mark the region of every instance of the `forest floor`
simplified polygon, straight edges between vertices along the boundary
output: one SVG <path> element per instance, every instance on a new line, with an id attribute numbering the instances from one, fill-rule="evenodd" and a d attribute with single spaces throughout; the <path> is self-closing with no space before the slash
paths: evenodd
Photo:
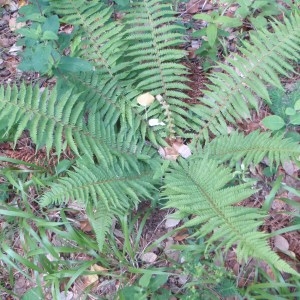
<path id="1" fill-rule="evenodd" d="M 143 218 L 148 215 L 141 232 L 137 256 L 140 260 L 139 267 L 152 266 L 163 268 L 168 268 L 175 261 L 179 262 L 180 250 L 171 250 L 172 246 L 187 244 L 190 233 L 186 230 L 174 230 L 181 225 L 166 219 L 172 211 L 151 207 L 150 203 L 142 203 L 136 212 L 135 235 L 139 231 Z M 16 45 L 17 36 L 15 31 L 19 5 L 25 5 L 26 1 L 0 0 L 0 62 L 0 85 L 6 85 L 23 81 L 38 84 L 42 87 L 51 85 L 51 81 L 40 77 L 38 73 L 27 73 L 17 70 L 20 59 L 17 52 L 21 49 Z M 271 184 L 277 176 L 282 176 L 282 182 L 300 191 L 299 167 L 292 162 L 288 162 L 278 170 L 276 174 L 267 177 L 264 170 L 268 166 L 267 161 L 249 170 L 247 175 L 258 180 L 260 191 L 239 205 L 251 207 L 261 207 L 272 188 Z M 205 71 L 202 66 L 203 60 L 193 53 L 199 46 L 197 39 L 193 40 L 190 34 L 186 39 L 186 43 L 182 46 L 188 51 L 188 58 L 182 63 L 191 71 L 188 76 L 191 89 L 188 94 L 191 99 L 183 99 L 191 103 L 198 103 L 197 98 L 202 96 L 202 92 L 208 82 L 209 71 Z M 55 158 L 47 159 L 46 151 L 42 150 L 36 151 L 29 137 L 25 133 L 14 147 L 13 142 L 0 142 L 0 157 L 15 159 L 40 166 L 55 165 Z M 300 197 L 286 190 L 281 189 L 277 191 L 268 216 L 261 230 L 271 232 L 291 225 L 293 220 L 289 212 L 295 213 L 295 207 L 290 206 L 281 198 L 288 198 L 300 203 Z M 121 281 L 112 276 L 89 276 L 82 276 L 76 280 L 70 289 L 70 294 L 63 299 L 75 300 L 88 285 L 92 284 L 89 299 L 96 299 L 97 295 L 110 297 L 118 288 Z M 10 273 L 3 268 L 3 264 L 0 259 L 0 299 L 17 299 L 7 292 L 12 291 L 14 295 L 22 295 L 34 285 L 23 273 L 13 271 L 14 281 L 14 286 L 11 285 Z M 271 239 L 271 245 L 273 249 L 278 251 L 281 257 L 292 263 L 291 254 L 299 261 L 300 257 L 300 231 L 292 231 L 281 235 L 280 239 Z M 246 287 L 254 281 L 257 261 L 253 260 L 241 271 L 234 251 L 229 251 L 223 264 L 238 278 L 238 287 Z M 199 23 L 191 22 L 193 15 L 200 12 L 210 12 L 218 8 L 209 1 L 191 1 L 187 3 L 183 3 L 178 6 L 178 18 L 185 24 L 192 24 L 190 29 L 202 27 Z M 252 112 L 252 118 L 239 124 L 239 130 L 248 134 L 256 129 L 265 130 L 260 120 L 271 113 L 269 107 L 263 103 L 261 103 L 259 112 Z M 74 203 L 69 206 L 78 212 L 69 214 L 68 218 L 73 219 L 78 229 L 91 238 L 95 238 L 84 212 L 81 207 L 74 208 L 78 204 Z M 187 280 L 185 276 L 179 273 L 170 277 L 166 286 L 172 291 L 179 291 Z M 23 251 L 21 238 L 16 229 L 11 238 L 15 239 L 14 250 L 22 256 Z M 294 85 L 299 83 L 299 74 L 287 79 L 283 79 L 283 84 L 286 90 L 293 89 Z M 113 233 L 121 250 L 124 238 L 120 224 L 116 224 Z M 231 41 L 227 48 L 235 52 L 237 40 L 233 30 Z M 272 279 L 272 270 L 261 261 L 260 266 Z M 86 261 L 91 257 L 86 253 L 76 253 L 76 257 Z M 6 230 L 6 221 L 0 216 L 0 231 Z M 20 202 L 13 194 L 5 201 L 9 203 Z M 35 189 L 30 189 L 30 197 L 34 200 L 37 195 Z M 143 253 L 147 247 L 152 257 L 144 258 Z M 0 163 L 0 168 L 14 165 L 4 161 Z M 136 277 L 132 276 L 127 282 L 134 282 Z M 287 249 L 290 256 L 279 249 Z M 32 201 L 31 205 L 33 210 L 37 207 Z M 115 267 L 119 275 L 123 272 Z M 5 287 L 6 291 L 1 291 L 1 285 Z M 300 271 L 298 264 L 293 266 Z M 51 237 L 51 241 L 55 242 L 55 237 Z M 0 181 L 4 183 L 4 179 L 0 177 Z M 72 158 L 72 153 L 67 154 Z M 148 245 L 152 245 L 151 250 Z"/>

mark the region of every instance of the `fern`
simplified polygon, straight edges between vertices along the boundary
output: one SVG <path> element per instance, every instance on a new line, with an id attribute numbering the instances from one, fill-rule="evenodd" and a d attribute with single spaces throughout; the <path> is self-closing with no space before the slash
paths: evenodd
<path id="1" fill-rule="evenodd" d="M 79 160 L 74 170 L 68 172 L 68 177 L 60 178 L 57 183 L 52 184 L 51 190 L 43 195 L 40 202 L 42 206 L 47 206 L 50 204 L 59 204 L 66 203 L 70 199 L 81 201 L 87 205 L 90 217 L 95 230 L 100 250 L 102 249 L 105 235 L 110 226 L 114 215 L 123 214 L 131 207 L 139 202 L 141 198 L 151 199 L 151 192 L 154 188 L 152 179 L 153 173 L 150 168 L 140 167 L 139 173 L 135 170 L 125 171 L 120 167 L 118 167 L 116 163 L 114 169 L 107 169 L 102 166 L 94 165 L 89 162 L 83 160 Z"/>
<path id="2" fill-rule="evenodd" d="M 83 86 L 85 96 L 87 101 L 86 105 L 89 107 L 95 103 L 101 107 L 107 101 L 113 104 L 107 108 L 112 111 L 109 113 L 121 118 L 123 127 L 129 126 L 135 130 L 139 130 L 142 136 L 147 136 L 154 144 L 165 143 L 160 135 L 154 134 L 153 129 L 149 126 L 147 117 L 143 116 L 144 111 L 136 109 L 136 97 L 139 93 L 132 86 L 134 80 L 132 78 L 133 73 L 130 69 L 133 63 L 132 58 L 128 61 L 124 61 L 125 53 L 129 56 L 128 44 L 125 38 L 126 31 L 123 30 L 124 26 L 115 22 L 111 18 L 112 10 L 106 8 L 97 1 L 73 1 L 69 0 L 59 1 L 51 0 L 52 9 L 61 16 L 64 22 L 79 26 L 78 36 L 82 37 L 74 55 L 87 59 L 95 65 L 95 71 L 78 76 L 70 74 L 65 74 L 59 77 L 61 86 L 69 85 L 82 92 Z M 141 57 L 146 58 L 145 53 L 140 52 Z M 127 74 L 131 74 L 128 79 Z M 158 84 L 162 85 L 162 81 Z"/>
<path id="3" fill-rule="evenodd" d="M 219 72 L 215 73 L 210 79 L 213 85 L 209 85 L 210 90 L 204 92 L 205 96 L 201 99 L 202 105 L 193 108 L 193 112 L 197 114 L 201 120 L 201 127 L 194 142 L 200 139 L 210 140 L 209 133 L 216 135 L 227 134 L 227 122 L 235 124 L 237 120 L 250 118 L 248 104 L 258 110 L 256 97 L 260 97 L 270 102 L 268 91 L 265 84 L 270 84 L 282 89 L 278 75 L 288 75 L 288 71 L 294 70 L 288 60 L 297 60 L 300 56 L 300 18 L 299 14 L 294 14 L 290 19 L 285 18 L 285 25 L 278 22 L 271 23 L 273 32 L 262 30 L 250 35 L 250 42 L 244 42 L 244 46 L 239 49 L 243 54 L 243 56 L 236 55 L 232 58 L 227 58 L 227 64 L 220 64 L 219 66 L 226 74 Z"/>
<path id="4" fill-rule="evenodd" d="M 255 131 L 246 136 L 240 133 L 235 132 L 228 136 L 218 136 L 209 143 L 207 143 L 203 149 L 196 154 L 195 159 L 209 155 L 210 158 L 222 163 L 227 161 L 235 163 L 241 159 L 245 167 L 249 166 L 252 163 L 256 165 L 262 161 L 266 156 L 268 159 L 271 166 L 274 162 L 277 165 L 291 159 L 300 159 L 300 149 L 298 144 L 290 139 L 284 139 L 279 135 L 271 137 L 271 134 L 266 132 Z"/>
<path id="5" fill-rule="evenodd" d="M 293 90 L 289 93 L 287 93 L 277 88 L 270 89 L 269 93 L 271 102 L 270 108 L 272 112 L 273 113 L 281 117 L 288 123 L 289 119 L 285 112 L 286 108 L 290 107 L 294 107 L 295 102 L 299 99 L 300 99 L 300 82 L 298 81 L 293 88 Z"/>
<path id="6" fill-rule="evenodd" d="M 72 171 L 51 184 L 49 189 L 41 197 L 42 206 L 60 205 L 72 199 L 84 202 L 96 234 L 99 246 L 102 247 L 113 218 L 124 213 L 144 198 L 150 199 L 156 183 L 152 176 L 161 173 L 161 161 L 155 149 L 149 145 L 148 140 L 156 147 L 165 142 L 165 137 L 191 137 L 195 152 L 188 162 L 174 163 L 165 177 L 165 187 L 163 195 L 168 199 L 167 207 L 176 207 L 180 218 L 193 214 L 194 218 L 187 222 L 187 226 L 200 226 L 198 234 L 209 236 L 208 245 L 220 240 L 220 245 L 227 249 L 236 244 L 239 260 L 245 260 L 251 256 L 263 259 L 279 269 L 295 274 L 293 270 L 268 248 L 266 233 L 257 231 L 265 216 L 261 210 L 234 206 L 254 193 L 251 184 L 246 184 L 230 187 L 232 176 L 230 168 L 219 164 L 243 159 L 244 165 L 257 164 L 264 157 L 277 164 L 291 158 L 299 157 L 299 146 L 290 140 L 264 133 L 255 132 L 245 137 L 237 132 L 227 136 L 228 123 L 235 125 L 237 120 L 250 117 L 249 108 L 257 108 L 257 96 L 270 101 L 266 85 L 281 87 L 278 75 L 287 75 L 292 69 L 291 60 L 299 59 L 300 27 L 300 16 L 296 14 L 282 23 L 272 22 L 272 32 L 264 30 L 251 35 L 251 40 L 240 49 L 243 55 L 230 58 L 220 66 L 223 71 L 212 76 L 210 88 L 194 107 L 182 101 L 186 97 L 186 68 L 177 61 L 184 56 L 184 52 L 173 47 L 182 43 L 182 28 L 175 24 L 174 14 L 168 5 L 162 4 L 157 0 L 134 1 L 124 20 L 115 22 L 112 17 L 112 9 L 96 0 L 50 0 L 52 10 L 59 16 L 61 21 L 73 25 L 77 30 L 71 46 L 71 55 L 88 60 L 94 67 L 94 71 L 83 73 L 57 73 L 57 84 L 54 90 L 41 92 L 38 86 L 0 87 L 0 119 L 6 121 L 6 134 L 14 133 L 15 143 L 24 130 L 28 130 L 33 141 L 39 148 L 45 146 L 48 152 L 54 147 L 58 156 L 68 145 L 77 156 Z M 137 105 L 136 97 L 145 92 L 163 96 L 146 108 Z M 167 125 L 150 128 L 148 120 L 156 117 Z M 199 139 L 207 141 L 202 149 Z M 218 136 L 213 141 L 209 142 L 212 135 Z"/>
<path id="7" fill-rule="evenodd" d="M 199 235 L 204 236 L 210 236 L 207 241 L 208 246 L 216 241 L 220 241 L 219 247 L 224 246 L 226 251 L 237 243 L 236 253 L 239 261 L 246 260 L 250 257 L 255 257 L 263 260 L 274 266 L 280 270 L 294 274 L 298 274 L 291 267 L 277 256 L 269 247 L 267 241 L 268 235 L 257 230 L 259 226 L 263 223 L 263 218 L 265 217 L 259 209 L 247 208 L 233 205 L 252 195 L 255 191 L 251 187 L 250 183 L 242 184 L 232 187 L 227 187 L 233 178 L 230 168 L 226 168 L 218 165 L 217 161 L 206 159 L 201 160 L 193 160 L 189 162 L 182 162 L 172 167 L 166 176 L 163 195 L 168 198 L 168 203 L 165 207 L 175 207 L 179 210 L 174 216 L 181 219 L 192 214 L 195 216 L 190 220 L 186 222 L 184 226 L 194 226 L 201 225 L 199 228 Z"/>
<path id="8" fill-rule="evenodd" d="M 31 138 L 38 148 L 46 145 L 47 153 L 55 146 L 58 157 L 64 147 L 64 140 L 77 155 L 86 155 L 92 163 L 94 155 L 105 167 L 113 167 L 112 161 L 114 157 L 118 157 L 121 165 L 125 168 L 134 167 L 138 170 L 137 161 L 139 154 L 143 160 L 148 159 L 153 155 L 153 150 L 143 144 L 132 131 L 122 131 L 118 134 L 115 133 L 114 126 L 116 122 L 114 118 L 107 116 L 107 112 L 103 109 L 99 111 L 95 108 L 89 111 L 88 121 L 85 121 L 84 114 L 85 113 L 83 101 L 80 101 L 80 94 L 74 95 L 71 90 L 62 95 L 58 95 L 55 88 L 49 93 L 47 89 L 41 93 L 38 86 L 33 87 L 22 84 L 19 90 L 16 86 L 4 88 L 3 85 L 0 89 L 0 118 L 2 119 L 9 116 L 6 129 L 8 134 L 17 124 L 17 128 L 14 134 L 15 142 L 25 129 L 29 130 Z"/>
<path id="9" fill-rule="evenodd" d="M 133 83 L 134 91 L 129 94 L 129 97 L 135 96 L 139 93 L 149 92 L 154 95 L 161 95 L 164 100 L 155 102 L 147 111 L 147 115 L 145 114 L 148 118 L 158 118 L 166 123 L 167 130 L 167 135 L 173 137 L 175 133 L 181 136 L 185 136 L 185 131 L 192 127 L 193 122 L 187 109 L 189 106 L 183 100 L 188 96 L 183 92 L 189 88 L 185 85 L 187 70 L 183 65 L 175 62 L 184 56 L 184 52 L 178 49 L 170 48 L 183 43 L 181 31 L 182 27 L 174 24 L 175 20 L 169 4 L 163 4 L 156 0 L 149 1 L 145 0 L 136 3 L 130 12 L 126 23 L 129 27 L 126 32 L 126 37 L 130 44 L 127 50 L 127 56 L 132 61 L 131 73 L 136 75 L 136 79 Z"/>

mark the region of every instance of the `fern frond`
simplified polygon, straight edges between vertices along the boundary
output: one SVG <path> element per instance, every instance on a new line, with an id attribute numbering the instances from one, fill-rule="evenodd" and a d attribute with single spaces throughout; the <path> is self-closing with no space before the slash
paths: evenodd
<path id="1" fill-rule="evenodd" d="M 152 173 L 151 169 L 140 166 L 139 173 L 136 170 L 126 171 L 117 165 L 113 168 L 104 168 L 99 165 L 95 165 L 86 160 L 79 159 L 77 164 L 74 168 L 74 171 L 68 171 L 68 177 L 59 178 L 58 183 L 52 184 L 50 191 L 44 194 L 41 199 L 41 205 L 44 206 L 51 204 L 61 204 L 66 202 L 70 199 L 81 201 L 87 204 L 90 200 L 95 206 L 100 200 L 107 209 L 114 209 L 120 212 L 126 210 L 130 205 L 138 203 L 141 198 L 151 198 L 150 192 L 153 188 L 151 177 Z"/>
<path id="2" fill-rule="evenodd" d="M 77 155 L 85 155 L 93 163 L 94 157 L 105 166 L 113 166 L 112 161 L 116 156 L 119 160 L 119 164 L 126 168 L 137 168 L 137 162 L 139 155 L 143 161 L 151 157 L 155 151 L 148 146 L 131 130 L 123 130 L 117 134 L 115 129 L 117 118 L 110 114 L 104 109 L 99 110 L 94 107 L 88 111 L 84 111 L 84 103 L 81 99 L 81 94 L 73 94 L 71 90 L 58 97 L 56 87 L 50 93 L 47 89 L 41 93 L 39 87 L 26 86 L 22 83 L 20 88 L 7 86 L 8 88 L 0 87 L 0 118 L 4 119 L 8 116 L 7 128 L 7 132 L 11 131 L 13 126 L 17 126 L 14 136 L 15 142 L 25 129 L 29 130 L 31 138 L 38 148 L 45 146 L 48 153 L 55 146 L 58 157 L 64 147 L 64 140 Z"/>
<path id="3" fill-rule="evenodd" d="M 136 170 L 126 171 L 116 164 L 113 169 L 103 168 L 102 166 L 93 164 L 88 161 L 79 160 L 73 171 L 68 171 L 68 177 L 60 178 L 57 183 L 52 184 L 49 191 L 42 195 L 40 205 L 47 206 L 50 204 L 60 204 L 67 202 L 71 199 L 80 201 L 86 204 L 92 224 L 95 230 L 99 247 L 102 248 L 105 235 L 111 224 L 113 216 L 123 213 L 129 208 L 138 203 L 143 198 L 151 199 L 151 193 L 154 189 L 152 177 L 153 173 L 150 169 L 139 165 L 139 174 Z"/>
<path id="4" fill-rule="evenodd" d="M 228 64 L 220 64 L 219 66 L 226 74 L 217 71 L 210 79 L 213 84 L 208 86 L 210 90 L 204 92 L 205 96 L 200 100 L 203 105 L 196 106 L 192 108 L 193 112 L 197 114 L 201 120 L 201 128 L 196 139 L 202 139 L 209 140 L 209 132 L 213 133 L 214 135 L 227 134 L 227 122 L 235 124 L 237 120 L 250 117 L 248 106 L 252 106 L 258 109 L 256 97 L 260 97 L 268 101 L 270 101 L 266 85 L 269 84 L 282 89 L 278 75 L 288 75 L 288 72 L 293 70 L 290 60 L 296 60 L 300 58 L 300 15 L 296 13 L 289 18 L 285 18 L 284 24 L 275 21 L 271 23 L 272 27 L 272 33 L 264 29 L 250 35 L 250 42 L 244 42 L 244 45 L 240 49 L 244 56 L 235 55 L 233 58 L 226 59 Z"/>
<path id="5" fill-rule="evenodd" d="M 198 159 L 207 155 L 212 159 L 216 160 L 221 163 L 229 161 L 234 163 L 241 160 L 245 167 L 249 166 L 251 163 L 258 164 L 266 157 L 267 157 L 271 166 L 274 163 L 278 165 L 290 159 L 300 159 L 300 151 L 299 144 L 290 139 L 284 138 L 279 135 L 275 136 L 271 136 L 271 133 L 266 132 L 255 131 L 246 136 L 241 133 L 235 132 L 227 136 L 221 136 L 217 137 L 210 142 L 206 144 L 204 148 L 198 152 L 196 158 L 195 156 L 191 159 Z"/>
<path id="6" fill-rule="evenodd" d="M 98 69 L 102 68 L 109 74 L 113 75 L 113 68 L 116 64 L 116 61 L 121 57 L 123 53 L 122 51 L 125 43 L 123 38 L 124 32 L 123 25 L 112 21 L 111 16 L 113 11 L 111 7 L 107 7 L 102 3 L 96 0 L 89 1 L 85 0 L 50 0 L 51 6 L 54 12 L 60 16 L 62 21 L 68 24 L 79 26 L 78 34 L 82 40 L 78 50 L 77 56 L 87 59 L 95 65 Z"/>
<path id="7" fill-rule="evenodd" d="M 71 90 L 63 95 L 58 96 L 55 89 L 49 93 L 47 89 L 41 93 L 39 87 L 26 86 L 23 82 L 19 89 L 16 85 L 5 88 L 1 85 L 0 89 L 0 120 L 5 119 L 8 115 L 9 119 L 7 126 L 7 133 L 11 130 L 14 125 L 18 125 L 14 135 L 15 143 L 25 129 L 29 129 L 32 140 L 39 148 L 45 145 L 48 153 L 52 147 L 56 147 L 58 156 L 63 148 L 63 136 L 76 153 L 79 153 L 71 133 L 75 130 L 81 131 L 81 127 L 76 126 L 82 117 L 83 107 L 84 103 L 78 100 L 81 94 L 73 95 Z"/>
<path id="8" fill-rule="evenodd" d="M 100 251 L 102 251 L 105 240 L 105 237 L 113 223 L 113 219 L 115 214 L 116 214 L 112 209 L 108 209 L 104 204 L 102 201 L 97 201 L 96 205 L 91 203 L 91 202 L 87 204 L 87 208 L 86 210 L 89 221 L 93 228 L 95 233 L 98 246 Z"/>
<path id="9" fill-rule="evenodd" d="M 162 102 L 157 101 L 147 109 L 147 114 L 149 118 L 157 118 L 166 123 L 167 134 L 173 136 L 175 133 L 184 136 L 184 131 L 194 126 L 187 109 L 189 106 L 182 100 L 189 97 L 183 92 L 189 88 L 185 84 L 187 71 L 184 66 L 176 62 L 185 55 L 184 51 L 176 49 L 173 47 L 183 42 L 181 33 L 178 31 L 183 29 L 175 23 L 174 12 L 170 9 L 170 5 L 162 3 L 156 0 L 149 1 L 145 0 L 135 3 L 126 20 L 129 27 L 126 32 L 126 38 L 130 44 L 126 52 L 126 56 L 131 60 L 131 72 L 136 75 L 136 79 L 133 83 L 133 87 L 141 93 L 148 92 L 155 96 L 160 94 L 163 98 Z"/>
<path id="10" fill-rule="evenodd" d="M 166 207 L 176 207 L 180 218 L 192 215 L 194 216 L 191 220 L 185 223 L 185 226 L 194 226 L 199 225 L 199 235 L 204 236 L 211 235 L 207 242 L 208 245 L 216 241 L 220 241 L 220 246 L 224 246 L 226 251 L 233 245 L 237 244 L 236 252 L 239 260 L 246 260 L 250 257 L 254 257 L 265 261 L 280 270 L 294 274 L 298 274 L 288 264 L 279 258 L 276 253 L 272 252 L 268 244 L 267 239 L 268 235 L 262 232 L 257 231 L 259 226 L 262 224 L 264 215 L 259 209 L 234 206 L 233 205 L 250 196 L 256 191 L 251 188 L 251 183 L 242 184 L 232 187 L 227 187 L 232 179 L 232 175 L 230 169 L 219 166 L 217 162 L 213 160 L 205 159 L 203 160 L 192 160 L 188 162 L 183 161 L 179 164 L 175 164 L 165 178 L 165 185 L 163 194 L 168 200 Z"/>
<path id="11" fill-rule="evenodd" d="M 112 10 L 99 3 L 99 1 L 91 1 L 51 0 L 51 5 L 54 11 L 61 16 L 64 22 L 79 26 L 78 36 L 82 37 L 82 41 L 78 47 L 77 56 L 90 61 L 94 64 L 96 68 L 94 72 L 77 74 L 64 74 L 64 77 L 59 76 L 60 84 L 64 86 L 65 82 L 74 84 L 80 90 L 84 87 L 84 94 L 86 98 L 86 109 L 94 105 L 105 106 L 107 110 L 111 110 L 110 114 L 119 115 L 123 124 L 127 123 L 131 128 L 137 130 L 143 137 L 147 136 L 155 145 L 165 143 L 159 135 L 155 134 L 153 129 L 149 126 L 147 117 L 143 116 L 140 110 L 135 108 L 137 92 L 132 88 L 132 79 L 126 77 L 130 72 L 130 66 L 132 62 L 124 61 L 127 46 L 127 42 L 124 36 L 125 32 L 122 25 L 112 21 L 111 16 Z"/>

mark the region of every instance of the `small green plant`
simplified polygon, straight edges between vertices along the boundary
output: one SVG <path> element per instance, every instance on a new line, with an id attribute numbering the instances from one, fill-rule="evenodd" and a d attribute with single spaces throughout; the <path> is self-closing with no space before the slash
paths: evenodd
<path id="1" fill-rule="evenodd" d="M 278 16 L 283 13 L 289 13 L 285 5 L 292 6 L 296 9 L 297 3 L 293 4 L 293 1 L 286 0 L 281 2 L 276 1 L 272 0 L 261 1 L 243 0 L 235 1 L 229 0 L 231 1 L 220 1 L 222 2 L 226 2 L 226 5 L 234 4 L 234 5 L 238 4 L 238 8 L 234 11 L 234 17 L 244 20 L 244 21 L 248 26 L 252 26 L 256 29 L 260 29 L 264 28 L 268 26 L 268 20 L 272 17 Z"/>
<path id="2" fill-rule="evenodd" d="M 138 285 L 134 285 L 125 287 L 119 291 L 118 295 L 120 300 L 148 300 L 146 299 L 152 300 L 156 300 L 156 299 L 160 300 L 169 299 L 171 293 L 170 289 L 163 287 L 166 283 L 168 279 L 169 275 L 167 274 L 155 274 L 160 270 L 158 269 L 151 271 L 152 270 L 147 270 L 144 275 L 143 274 L 139 280 Z"/>
<path id="3" fill-rule="evenodd" d="M 19 46 L 24 46 L 25 50 L 21 53 L 22 61 L 18 67 L 21 70 L 38 72 L 50 76 L 57 72 L 63 72 L 67 71 L 71 72 L 88 71 L 92 71 L 92 65 L 85 60 L 72 56 L 72 53 L 66 56 L 65 53 L 69 51 L 70 42 L 76 31 L 75 28 L 70 35 L 59 31 L 60 24 L 59 17 L 51 12 L 49 0 L 36 0 L 20 8 L 19 12 L 21 16 L 18 20 L 20 22 L 30 22 L 30 28 L 26 25 L 22 28 L 18 29 L 17 32 L 23 37 L 17 41 Z"/>
<path id="4" fill-rule="evenodd" d="M 240 294 L 236 286 L 233 274 L 225 268 L 223 258 L 221 253 L 215 252 L 212 256 L 205 254 L 204 239 L 197 242 L 198 245 L 190 243 L 190 245 L 179 247 L 182 251 L 181 259 L 184 263 L 180 266 L 183 270 L 181 276 L 185 275 L 188 281 L 183 285 L 180 299 L 188 300 L 205 299 L 216 300 L 225 297 L 236 296 Z M 218 258 L 220 258 L 217 265 Z"/>
<path id="5" fill-rule="evenodd" d="M 202 57 L 207 57 L 213 62 L 217 61 L 217 56 L 219 49 L 221 45 L 221 38 L 229 36 L 229 32 L 225 29 L 232 28 L 236 28 L 241 26 L 242 22 L 237 18 L 232 18 L 225 16 L 221 15 L 217 12 L 213 12 L 210 14 L 205 14 L 203 13 L 194 15 L 194 19 L 198 20 L 202 20 L 207 22 L 207 26 L 204 28 L 193 32 L 193 37 L 197 38 L 201 37 L 203 41 L 200 47 L 195 53 Z M 208 64 L 208 62 L 205 63 Z"/>
<path id="6" fill-rule="evenodd" d="M 288 93 L 282 90 L 274 89 L 270 91 L 270 95 L 271 103 L 269 103 L 270 108 L 274 115 L 268 116 L 262 120 L 262 124 L 267 128 L 275 132 L 282 133 L 289 137 L 293 138 L 295 141 L 299 141 L 300 137 L 299 133 L 295 130 L 300 124 L 300 87 L 299 83 L 294 86 L 293 91 Z"/>

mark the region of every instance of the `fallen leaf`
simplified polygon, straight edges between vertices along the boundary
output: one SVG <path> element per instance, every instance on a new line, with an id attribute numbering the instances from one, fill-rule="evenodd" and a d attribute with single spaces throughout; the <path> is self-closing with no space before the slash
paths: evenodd
<path id="1" fill-rule="evenodd" d="M 178 140 L 174 142 L 172 146 L 183 158 L 189 158 L 187 157 L 191 156 L 191 151 L 189 147 L 187 145 L 183 144 L 184 143 L 180 140 Z"/>
<path id="2" fill-rule="evenodd" d="M 147 263 L 152 263 L 157 259 L 157 255 L 155 253 L 151 252 L 146 252 L 148 253 L 144 253 L 141 258 L 142 260 L 143 261 Z"/>
<path id="3" fill-rule="evenodd" d="M 25 0 L 19 0 L 18 3 L 19 7 L 21 7 L 27 5 L 27 1 Z"/>
<path id="4" fill-rule="evenodd" d="M 14 31 L 23 27 L 27 25 L 26 24 L 25 22 L 16 22 L 16 18 L 11 18 L 9 21 L 9 26 L 12 32 L 13 31 Z"/>
<path id="5" fill-rule="evenodd" d="M 299 166 L 298 168 L 295 163 L 291 161 L 285 161 L 283 164 L 283 168 L 288 175 L 292 176 L 296 175 L 297 171 L 299 170 Z"/>
<path id="6" fill-rule="evenodd" d="M 149 125 L 152 126 L 156 126 L 160 125 L 163 126 L 167 124 L 163 123 L 165 122 L 159 121 L 159 119 L 150 119 L 148 122 Z"/>
<path id="7" fill-rule="evenodd" d="M 155 100 L 154 96 L 149 93 L 145 93 L 137 97 L 137 103 L 140 104 L 140 105 L 145 107 L 151 105 L 154 101 Z"/>
<path id="8" fill-rule="evenodd" d="M 199 8 L 199 2 L 201 1 L 197 0 L 190 0 L 186 5 L 186 9 L 187 13 L 194 14 L 198 12 Z"/>
<path id="9" fill-rule="evenodd" d="M 171 228 L 177 226 L 180 222 L 180 220 L 179 219 L 175 219 L 169 218 L 171 219 L 167 219 L 165 223 L 165 227 L 167 228 Z"/>
<path id="10" fill-rule="evenodd" d="M 84 232 L 91 232 L 92 230 L 92 226 L 91 226 L 89 221 L 87 219 L 85 220 L 80 221 L 80 229 Z"/>
<path id="11" fill-rule="evenodd" d="M 97 272 L 108 271 L 108 269 L 103 267 L 96 264 L 95 264 L 91 267 L 91 271 L 92 269 Z"/>
<path id="12" fill-rule="evenodd" d="M 170 147 L 166 147 L 164 148 L 160 147 L 158 151 L 161 156 L 162 157 L 167 160 L 176 160 L 178 158 L 179 154 L 174 148 Z"/>
<path id="13" fill-rule="evenodd" d="M 99 280 L 97 279 L 99 279 L 97 274 L 89 274 L 91 275 L 86 275 L 82 276 L 82 280 L 84 284 L 84 288 L 85 288 L 90 285 L 91 285 L 96 282 Z M 90 271 L 92 272 L 96 271 L 94 267 L 96 265 L 94 265 L 90 267 Z"/>
<path id="14" fill-rule="evenodd" d="M 192 154 L 190 148 L 186 145 L 182 145 L 177 149 L 179 150 L 177 150 L 180 155 L 184 158 L 188 158 Z"/>
<path id="15" fill-rule="evenodd" d="M 178 235 L 174 237 L 174 240 L 177 241 L 182 241 L 188 238 L 189 236 L 189 234 L 184 234 L 182 235 Z"/>
<path id="16" fill-rule="evenodd" d="M 289 248 L 289 243 L 283 236 L 279 235 L 277 236 L 275 236 L 274 241 L 274 246 L 279 250 L 283 252 L 287 252 Z"/>

